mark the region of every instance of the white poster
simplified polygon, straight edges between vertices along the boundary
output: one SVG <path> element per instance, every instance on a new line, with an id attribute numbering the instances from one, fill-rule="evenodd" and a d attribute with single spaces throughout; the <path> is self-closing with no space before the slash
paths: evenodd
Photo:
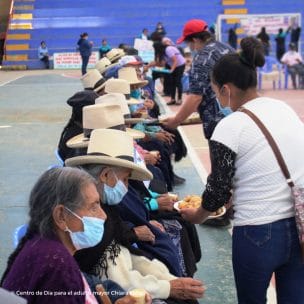
<path id="1" fill-rule="evenodd" d="M 81 67 L 82 61 L 79 52 L 69 52 L 67 53 L 54 53 L 53 57 L 54 63 L 54 69 L 80 69 Z M 94 68 L 99 59 L 99 53 L 97 52 L 92 52 L 92 54 L 89 61 L 88 68 Z"/>
<path id="2" fill-rule="evenodd" d="M 145 62 L 149 62 L 154 61 L 154 53 L 153 42 L 150 40 L 145 40 L 137 38 L 134 41 L 134 48 L 138 50 L 138 54 L 142 59 Z"/>
<path id="3" fill-rule="evenodd" d="M 260 31 L 262 27 L 265 27 L 268 34 L 277 34 L 279 29 L 282 28 L 285 32 L 291 24 L 295 21 L 297 22 L 299 21 L 294 19 L 296 17 L 275 15 L 271 16 L 263 15 L 265 16 L 255 16 L 247 18 L 241 19 L 240 20 L 240 27 L 244 29 L 244 34 L 247 35 L 251 35 L 256 36 Z"/>

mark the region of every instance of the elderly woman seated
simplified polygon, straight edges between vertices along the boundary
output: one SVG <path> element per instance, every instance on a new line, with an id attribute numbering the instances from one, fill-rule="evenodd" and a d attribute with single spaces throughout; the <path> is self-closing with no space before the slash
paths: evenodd
<path id="1" fill-rule="evenodd" d="M 30 303 L 82 303 L 98 303 L 90 289 L 88 284 L 73 257 L 77 250 L 95 246 L 102 240 L 104 233 L 104 224 L 107 217 L 100 205 L 100 198 L 96 188 L 94 179 L 87 173 L 78 169 L 68 168 L 57 168 L 46 171 L 39 179 L 32 190 L 29 201 L 29 214 L 30 218 L 26 234 L 21 240 L 18 246 L 9 259 L 7 267 L 1 280 L 1 286 L 7 290 L 16 292 Z M 114 304 L 131 304 L 135 301 L 128 296 L 123 296 Z M 115 292 L 124 294 L 116 284 Z M 152 302 L 147 298 L 147 303 Z"/>
<path id="2" fill-rule="evenodd" d="M 113 213 L 115 209 L 112 205 L 119 203 L 128 191 L 128 179 L 146 180 L 151 179 L 151 173 L 142 165 L 133 163 L 133 155 L 134 151 L 132 139 L 126 132 L 108 129 L 97 129 L 92 131 L 88 148 L 87 155 L 77 156 L 66 160 L 66 166 L 80 166 L 91 173 L 97 180 L 97 188 L 101 197 L 108 215 L 108 219 L 105 228 L 105 237 L 96 247 L 79 251 L 75 257 L 81 269 L 85 272 L 96 275 L 103 279 L 109 279 L 118 283 L 126 290 L 137 287 L 143 288 L 149 292 L 154 299 L 166 299 L 166 303 L 188 303 L 184 300 L 192 300 L 196 304 L 196 299 L 202 297 L 204 289 L 201 281 L 190 278 L 181 278 L 176 275 L 171 274 L 167 267 L 174 269 L 178 268 L 178 259 L 174 258 L 174 253 L 169 250 L 164 241 L 157 242 L 155 236 L 147 231 L 148 236 L 151 237 L 150 242 L 155 242 L 159 258 L 167 258 L 166 265 L 156 259 L 148 259 L 140 249 L 133 247 L 122 239 L 122 231 L 118 230 L 116 225 L 117 215 Z M 159 229 L 155 227 L 154 233 L 162 233 Z M 168 238 L 167 245 L 172 241 Z M 169 261 L 170 253 L 173 260 Z"/>

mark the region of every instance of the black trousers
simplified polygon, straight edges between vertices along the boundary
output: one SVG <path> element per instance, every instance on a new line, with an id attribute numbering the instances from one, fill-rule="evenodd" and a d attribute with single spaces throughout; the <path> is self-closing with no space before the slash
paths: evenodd
<path id="1" fill-rule="evenodd" d="M 89 61 L 89 57 L 91 56 L 81 56 L 82 58 L 82 75 L 86 74 L 87 72 L 87 66 Z"/>
<path id="2" fill-rule="evenodd" d="M 44 62 L 46 70 L 47 69 L 49 69 L 49 57 L 50 56 L 47 55 L 43 56 L 43 58 L 39 59 Z"/>
<path id="3" fill-rule="evenodd" d="M 183 88 L 182 85 L 182 77 L 185 69 L 185 65 L 181 65 L 181 66 L 176 67 L 174 71 L 171 74 L 170 93 L 171 99 L 174 100 L 175 100 L 176 92 L 176 87 L 178 91 L 178 99 L 179 101 L 182 97 Z"/>

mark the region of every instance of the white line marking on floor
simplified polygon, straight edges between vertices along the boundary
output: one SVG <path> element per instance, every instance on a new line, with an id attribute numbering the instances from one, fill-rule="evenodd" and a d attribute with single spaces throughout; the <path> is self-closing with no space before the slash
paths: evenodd
<path id="1" fill-rule="evenodd" d="M 26 76 L 24 75 L 22 76 L 20 76 L 11 80 L 8 81 L 0 84 L 0 87 L 5 85 L 9 84 L 9 83 L 22 78 Z"/>
<path id="2" fill-rule="evenodd" d="M 64 73 L 62 73 L 61 76 L 66 78 L 79 79 L 80 81 L 80 76 L 74 75 L 68 75 Z"/>
<path id="3" fill-rule="evenodd" d="M 3 125 L 1 126 L 0 127 L 1 128 L 9 128 L 13 126 L 8 125 Z"/>

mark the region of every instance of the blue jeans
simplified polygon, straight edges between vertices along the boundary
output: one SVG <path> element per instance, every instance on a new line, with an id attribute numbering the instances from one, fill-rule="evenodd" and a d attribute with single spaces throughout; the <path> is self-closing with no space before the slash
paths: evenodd
<path id="1" fill-rule="evenodd" d="M 233 248 L 232 252 L 233 266 L 238 299 L 238 304 L 262 304 L 266 303 L 266 293 L 273 273 L 275 273 L 277 298 L 278 304 L 304 304 L 304 265 L 301 261 L 301 255 L 299 242 L 294 218 L 288 218 L 268 224 L 260 225 L 236 226 L 233 230 Z"/>

